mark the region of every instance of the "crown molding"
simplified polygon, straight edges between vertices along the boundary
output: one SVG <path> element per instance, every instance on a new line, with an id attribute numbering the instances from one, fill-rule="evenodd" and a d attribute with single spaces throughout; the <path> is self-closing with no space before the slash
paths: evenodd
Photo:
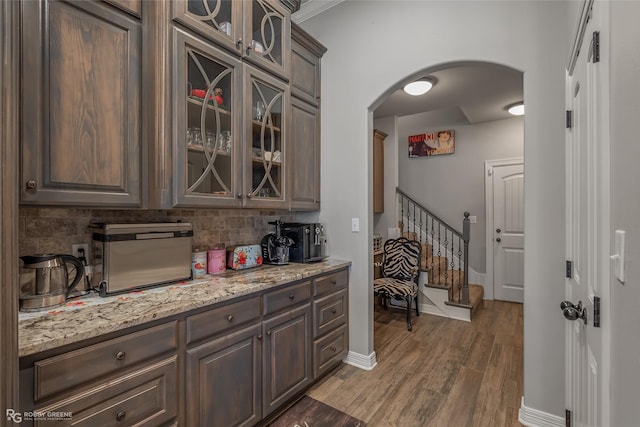
<path id="1" fill-rule="evenodd" d="M 331 8 L 343 2 L 345 0 L 308 0 L 302 4 L 299 10 L 292 15 L 292 21 L 299 24 Z"/>

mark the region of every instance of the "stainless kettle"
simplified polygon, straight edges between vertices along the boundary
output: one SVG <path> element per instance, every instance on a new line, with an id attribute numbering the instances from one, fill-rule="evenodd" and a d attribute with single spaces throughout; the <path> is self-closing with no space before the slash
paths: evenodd
<path id="1" fill-rule="evenodd" d="M 20 311 L 34 311 L 47 309 L 64 304 L 69 294 L 83 278 L 85 274 L 84 265 L 81 260 L 70 255 L 60 254 L 38 254 L 20 257 L 24 263 L 24 269 L 35 269 L 35 274 L 28 283 L 21 291 L 20 298 Z M 75 271 L 75 275 L 70 282 L 69 278 L 69 264 Z"/>

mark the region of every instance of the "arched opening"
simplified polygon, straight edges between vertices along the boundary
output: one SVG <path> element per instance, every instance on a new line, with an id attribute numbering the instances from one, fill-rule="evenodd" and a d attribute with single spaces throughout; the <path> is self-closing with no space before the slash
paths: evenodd
<path id="1" fill-rule="evenodd" d="M 445 235 L 441 241 L 436 235 L 442 228 L 429 225 L 434 216 L 462 234 L 464 213 L 469 211 L 471 236 L 468 255 L 468 283 L 481 286 L 482 298 L 523 303 L 524 289 L 524 174 L 524 116 L 512 116 L 506 108 L 523 100 L 523 72 L 501 64 L 477 61 L 456 61 L 428 67 L 406 77 L 388 89 L 371 105 L 372 127 L 386 135 L 383 151 L 383 209 L 373 209 L 371 242 L 381 241 L 402 235 L 413 237 L 429 244 L 429 258 L 423 257 L 424 272 L 421 277 L 419 294 L 420 312 L 460 319 L 457 308 L 452 310 L 427 288 L 439 280 L 443 270 L 461 268 L 462 258 L 449 248 L 451 255 L 443 261 L 435 252 L 446 252 L 452 240 Z M 435 82 L 433 88 L 424 95 L 410 96 L 402 91 L 404 84 L 422 78 Z M 450 133 L 455 142 L 449 150 L 437 152 L 431 137 L 445 131 Z M 409 210 L 417 208 L 421 216 L 411 217 L 396 196 L 396 187 L 412 199 Z M 373 264 L 382 260 L 377 243 L 371 263 L 375 275 L 379 273 Z M 414 142 L 426 138 L 427 150 L 412 151 Z M 375 201 L 380 180 L 376 181 L 374 164 L 373 192 Z M 374 147 L 373 162 L 379 162 Z M 450 284 L 454 288 L 460 284 L 452 280 Z M 434 249 L 436 239 L 441 249 Z M 399 312 L 398 321 L 404 320 Z"/>

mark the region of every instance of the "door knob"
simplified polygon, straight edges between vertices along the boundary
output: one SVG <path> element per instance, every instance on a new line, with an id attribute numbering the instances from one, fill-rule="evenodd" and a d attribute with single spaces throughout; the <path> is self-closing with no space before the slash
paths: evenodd
<path id="1" fill-rule="evenodd" d="M 497 230 L 496 228 L 496 233 L 501 233 L 501 229 L 499 227 Z"/>
<path id="2" fill-rule="evenodd" d="M 572 303 L 573 302 L 567 301 L 562 301 L 560 305 L 561 310 L 563 310 L 568 307 L 572 307 L 579 311 L 583 310 L 582 309 L 582 304 L 580 300 L 577 306 Z"/>
<path id="3" fill-rule="evenodd" d="M 572 320 L 573 321 L 578 319 L 582 319 L 585 325 L 587 324 L 587 309 L 582 307 L 581 301 L 576 305 L 568 301 L 563 301 L 560 306 L 563 312 L 564 317 L 568 320 Z"/>
<path id="4" fill-rule="evenodd" d="M 497 239 L 496 237 L 496 242 L 501 242 L 501 238 L 499 236 Z"/>

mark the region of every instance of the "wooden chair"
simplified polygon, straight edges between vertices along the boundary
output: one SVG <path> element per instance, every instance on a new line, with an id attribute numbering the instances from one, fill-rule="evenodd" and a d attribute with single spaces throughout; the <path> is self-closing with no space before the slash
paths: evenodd
<path id="1" fill-rule="evenodd" d="M 422 245 L 417 241 L 401 237 L 396 239 L 390 239 L 386 241 L 383 248 L 382 277 L 374 280 L 374 295 L 378 296 L 382 305 L 386 308 L 388 299 L 402 300 L 406 301 L 407 330 L 412 331 L 411 314 L 412 304 L 415 300 L 416 316 L 419 316 L 418 303 L 418 285 Z"/>

